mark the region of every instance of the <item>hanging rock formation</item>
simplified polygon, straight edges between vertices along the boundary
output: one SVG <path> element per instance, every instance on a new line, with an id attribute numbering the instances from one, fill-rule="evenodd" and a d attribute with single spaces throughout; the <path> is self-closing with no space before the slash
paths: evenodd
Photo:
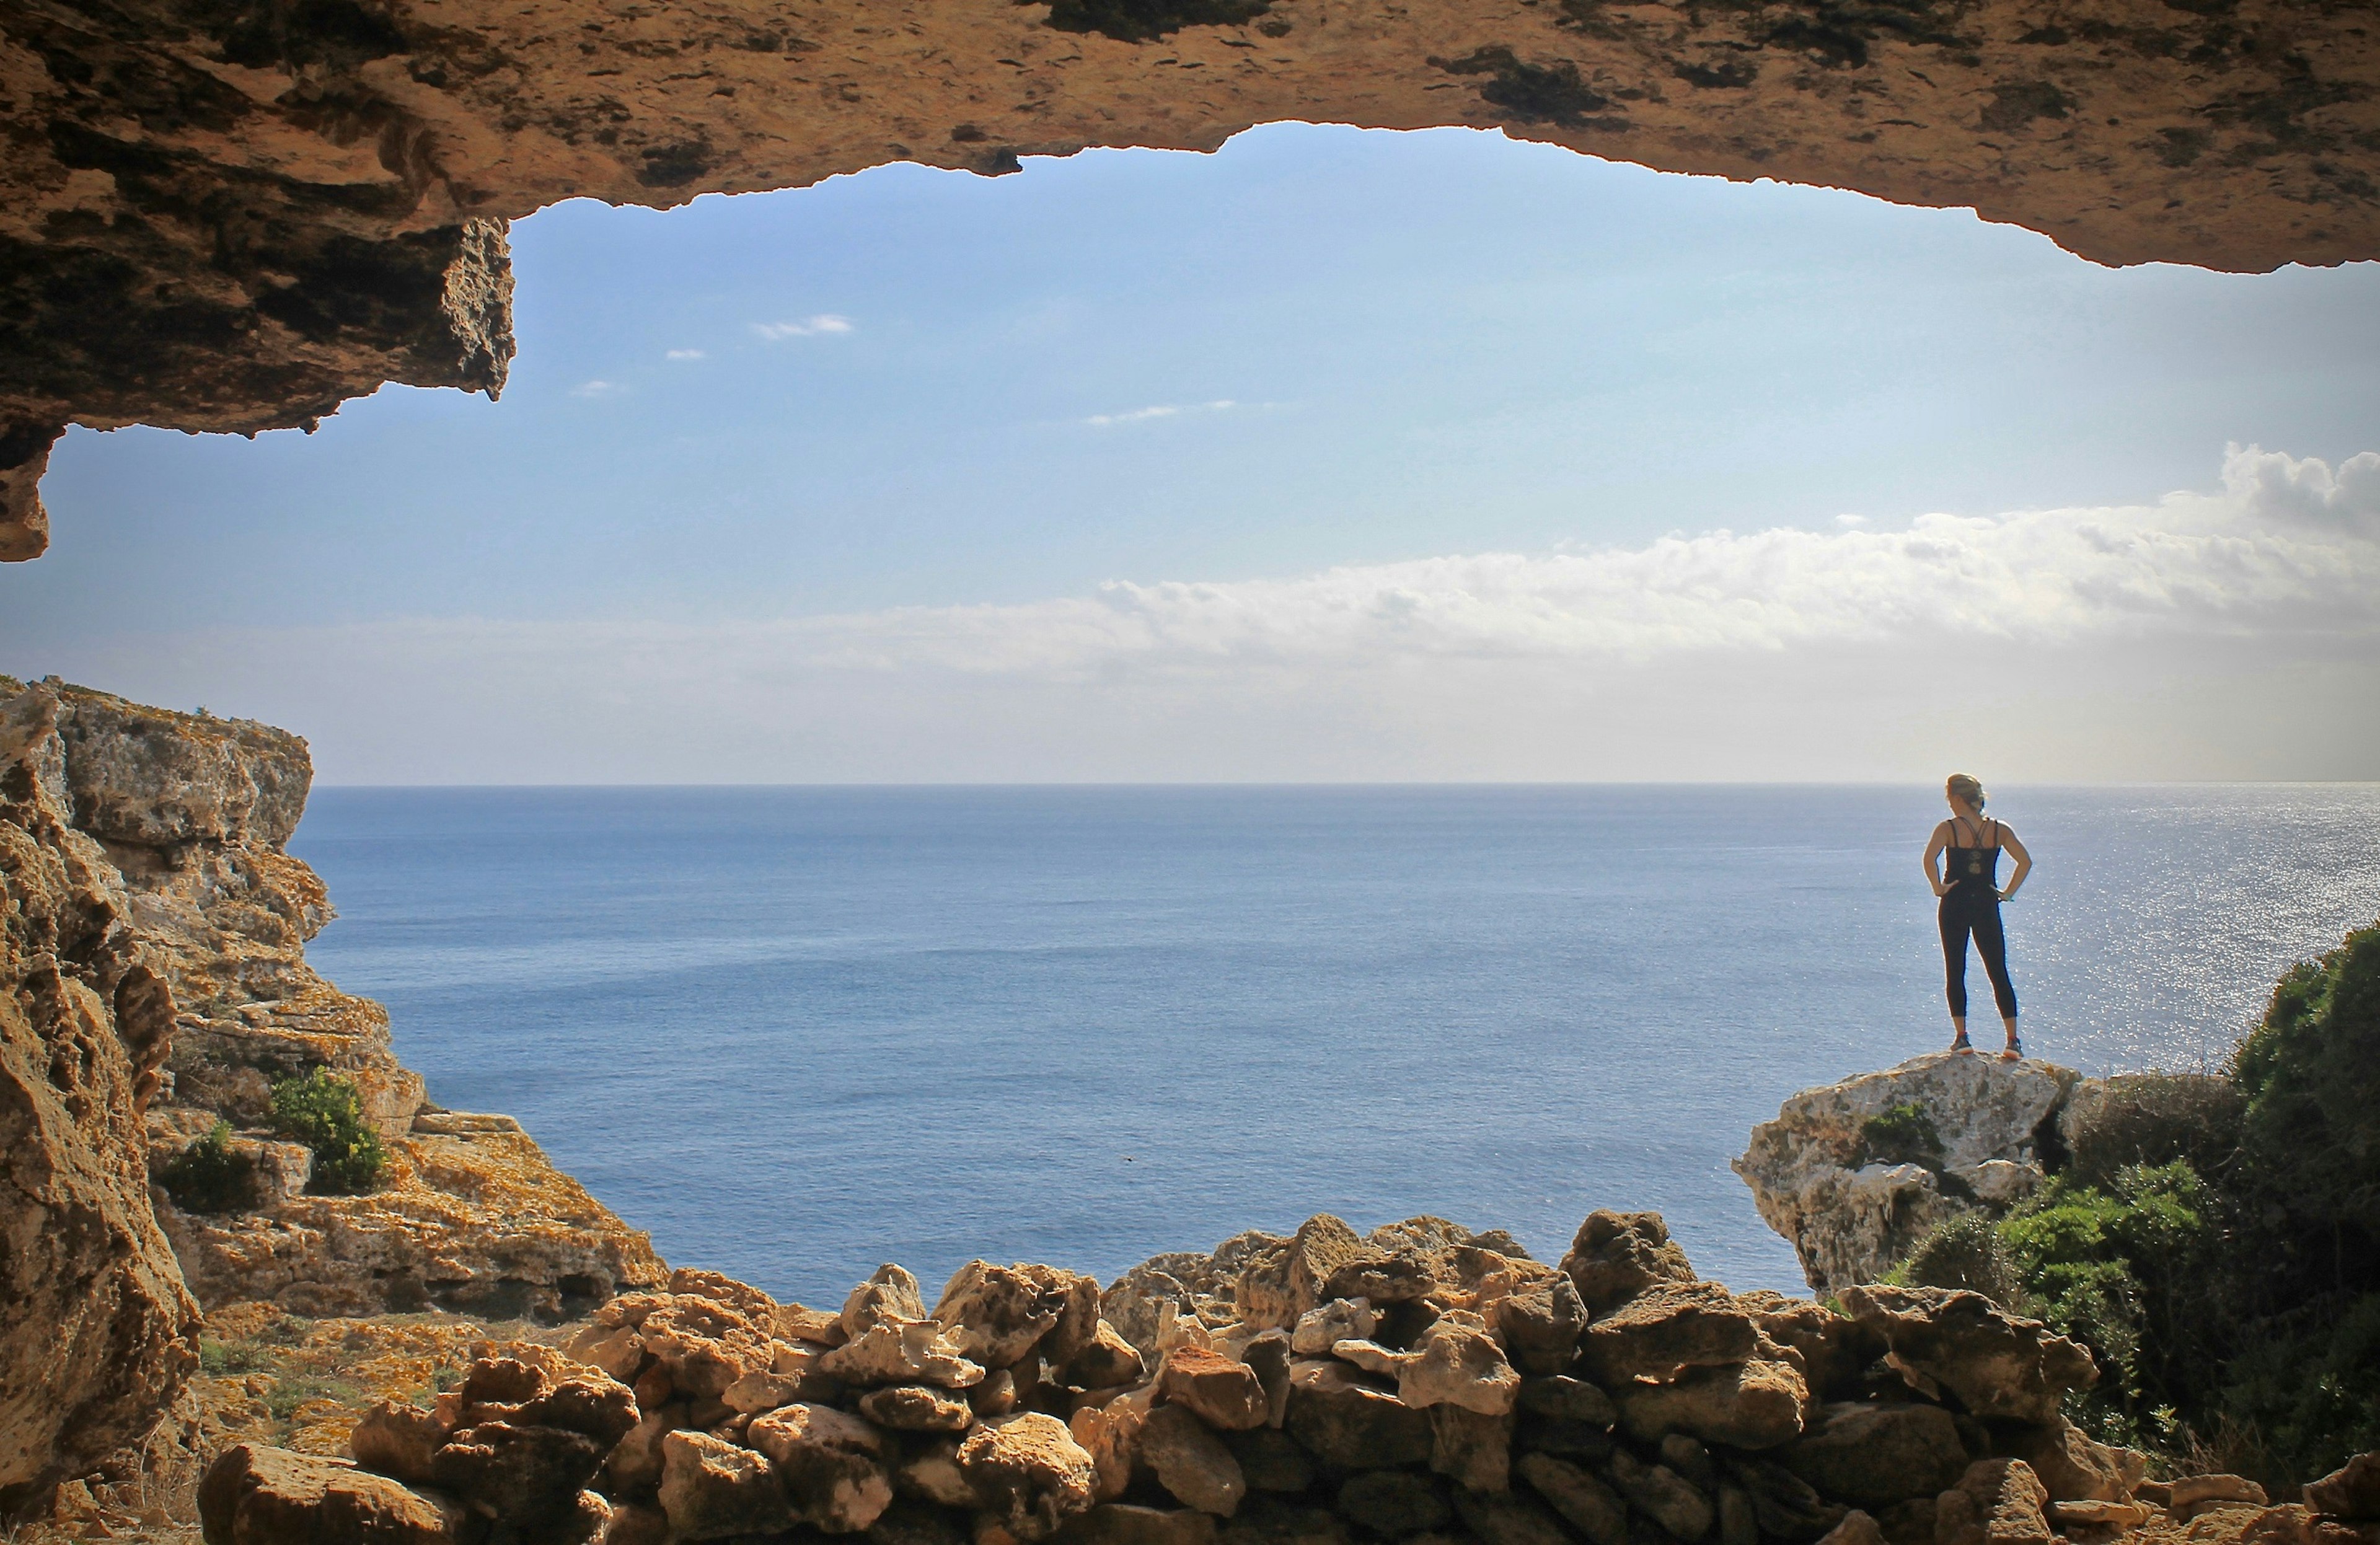
<path id="1" fill-rule="evenodd" d="M 513 350 L 504 223 L 569 196 L 668 207 L 704 192 L 782 189 L 899 160 L 993 174 L 1091 145 L 1211 149 L 1245 126 L 1291 119 L 1400 128 L 1469 124 L 1664 169 L 1845 187 L 1914 205 L 1971 206 L 2106 262 L 2171 261 L 2240 271 L 2380 257 L 2380 38 L 2364 6 L 2273 0 L 1746 0 L 1719 6 L 1601 0 L 1451 0 L 1427 6 L 1345 5 L 1324 0 L 911 0 L 661 8 L 623 0 L 263 0 L 230 6 L 179 0 L 8 0 L 0 23 L 0 560 L 35 556 L 47 538 L 37 486 L 51 444 L 67 422 L 244 432 L 309 423 L 387 380 L 496 393 Z"/>
<path id="2" fill-rule="evenodd" d="M 0 1272 L 0 1511 L 80 1471 L 152 1428 L 194 1362 L 199 1308 L 263 1299 L 302 1315 L 371 1314 L 436 1306 L 496 1316 L 560 1318 L 666 1274 L 646 1241 L 552 1166 L 510 1118 L 439 1111 L 390 1051 L 387 1015 L 376 1004 L 343 994 L 306 966 L 302 946 L 333 915 L 319 878 L 283 848 L 304 809 L 312 770 L 303 740 L 261 724 L 170 712 L 72 687 L 0 680 L 0 1165 L 11 1208 Z M 386 1173 L 365 1195 L 314 1195 L 310 1150 L 266 1129 L 273 1083 L 319 1068 L 351 1082 L 388 1152 Z M 221 1121 L 237 1132 L 225 1146 L 244 1184 L 204 1211 L 186 1210 L 151 1179 Z"/>
<path id="3" fill-rule="evenodd" d="M 2096 1085 L 2072 1070 L 2036 1061 L 2008 1063 L 1992 1056 L 1943 1053 L 1916 1057 L 1893 1068 L 1801 1092 L 1786 1101 L 1776 1120 L 1755 1126 L 1747 1150 L 1732 1166 L 1751 1188 L 1763 1220 L 1794 1246 L 1812 1290 L 1825 1295 L 1882 1276 L 1934 1225 L 1967 1211 L 2003 1210 L 2046 1179 L 2044 1147 L 2057 1144 L 2059 1116 Z"/>

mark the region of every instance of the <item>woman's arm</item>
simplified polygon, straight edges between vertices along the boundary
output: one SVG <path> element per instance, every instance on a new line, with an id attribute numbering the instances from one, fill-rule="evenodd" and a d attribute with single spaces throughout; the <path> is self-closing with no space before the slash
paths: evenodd
<path id="1" fill-rule="evenodd" d="M 2028 852 L 2013 832 L 2003 825 L 2000 829 L 2001 844 L 2014 858 L 2015 865 L 2007 886 L 1999 893 L 2001 900 L 2012 899 L 2023 882 L 2033 864 Z"/>
<path id="2" fill-rule="evenodd" d="M 1931 889 L 1937 897 L 1944 895 L 1948 888 L 1937 869 L 1937 858 L 1947 844 L 1949 822 L 1945 821 L 1937 824 L 1925 849 L 1922 863 Z"/>

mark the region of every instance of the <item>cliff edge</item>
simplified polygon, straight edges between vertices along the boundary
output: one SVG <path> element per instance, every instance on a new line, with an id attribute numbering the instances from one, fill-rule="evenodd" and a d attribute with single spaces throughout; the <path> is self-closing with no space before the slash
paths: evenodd
<path id="1" fill-rule="evenodd" d="M 320 877 L 285 849 L 308 800 L 313 769 L 303 739 L 261 724 L 152 709 L 85 688 L 0 677 L 0 1182 L 12 1200 L 0 1292 L 12 1309 L 0 1346 L 0 1513 L 14 1509 L 149 1432 L 197 1363 L 200 1310 L 253 1299 L 304 1316 L 382 1314 L 439 1307 L 504 1318 L 559 1318 L 667 1275 L 649 1242 L 555 1169 L 511 1118 L 441 1111 L 391 1052 L 387 1014 L 376 1004 L 341 992 L 306 965 L 303 946 L 334 915 Z M 358 1195 L 323 1194 L 311 1150 L 270 1125 L 275 1085 L 321 1069 L 346 1082 L 386 1153 L 379 1182 Z M 204 1210 L 181 1207 L 152 1178 L 212 1132 L 244 1183 Z"/>
<path id="2" fill-rule="evenodd" d="M 2012 1062 L 1946 1052 L 1913 1058 L 1896 1066 L 1798 1093 L 1784 1102 L 1776 1119 L 1755 1127 L 1747 1150 L 1732 1166 L 1751 1188 L 1762 1218 L 1793 1245 L 1811 1289 L 1822 1296 L 1882 1277 L 1934 1226 L 1967 1211 L 2001 1211 L 2042 1184 L 2062 1144 L 2060 1122 L 2095 1084 L 2073 1070 L 2034 1060 Z"/>

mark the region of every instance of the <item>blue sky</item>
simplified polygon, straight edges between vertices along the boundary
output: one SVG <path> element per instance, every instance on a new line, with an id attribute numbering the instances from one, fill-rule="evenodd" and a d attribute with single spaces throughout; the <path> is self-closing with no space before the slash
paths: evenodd
<path id="1" fill-rule="evenodd" d="M 1546 691 L 1654 731 L 1679 692 L 1707 706 L 1811 693 L 1808 744 L 1753 773 L 1897 776 L 1949 748 L 1918 735 L 1850 752 L 1832 724 L 1868 661 L 1914 699 L 1919 655 L 1949 670 L 1988 650 L 2026 717 L 2072 720 L 2019 759 L 2039 775 L 2380 775 L 2380 743 L 2343 732 L 2300 760 L 2111 726 L 2071 684 L 2119 667 L 2195 714 L 2379 681 L 2370 609 L 2352 601 L 2380 523 L 2380 493 L 2353 458 L 2380 448 L 2380 265 L 2249 276 L 2087 265 L 2031 233 L 1827 190 L 1673 177 L 1461 129 L 1409 135 L 1276 125 L 1210 155 L 1095 152 L 996 180 L 898 166 L 771 196 L 703 200 L 669 213 L 566 204 L 515 226 L 519 356 L 503 401 L 389 387 L 305 435 L 73 434 L 52 464 L 53 554 L 0 570 L 0 667 L 274 719 L 311 735 L 327 776 L 351 781 L 1148 776 L 1694 776 L 1723 772 L 1725 742 L 1635 759 L 1542 732 Z M 1552 559 L 1655 554 L 1662 536 L 1796 530 L 1839 543 L 1942 515 L 1979 521 L 1973 561 L 2018 575 L 1988 602 L 2035 619 L 1934 626 L 1966 592 L 1886 619 L 1863 595 L 1783 592 L 1763 548 L 1674 554 L 1644 593 L 1694 590 L 1675 565 L 1723 561 L 1730 617 L 1802 618 L 1761 631 L 1645 616 L 1614 634 L 1613 573 L 1543 569 Z M 2119 510 L 2141 556 L 2078 589 L 2063 543 L 2100 517 L 2017 528 L 2004 516 Z M 584 705 L 687 714 L 688 765 L 608 750 Z M 2178 531 L 2252 541 L 2321 593 L 2234 584 L 2213 545 L 2171 556 Z M 1877 593 L 1923 593 L 1919 558 L 1821 546 L 1791 561 L 1825 578 L 1875 561 Z M 1423 647 L 1316 632 L 1324 614 L 1448 616 Z M 1317 730 L 1313 705 L 1362 700 L 1360 729 Z M 1441 560 L 1524 559 L 1492 581 Z M 1126 603 L 1130 639 L 1085 643 Z M 2073 606 L 2025 611 L 2053 581 Z"/>

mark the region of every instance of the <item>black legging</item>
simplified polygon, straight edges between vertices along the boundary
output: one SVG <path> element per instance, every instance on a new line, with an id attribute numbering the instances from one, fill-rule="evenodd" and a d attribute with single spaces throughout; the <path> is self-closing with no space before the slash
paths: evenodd
<path id="1" fill-rule="evenodd" d="M 2018 1016 L 2017 998 L 2006 965 L 2006 945 L 1997 896 L 1987 888 L 1962 883 L 1952 886 L 1941 898 L 1938 920 L 1946 964 L 1947 992 L 1950 1015 L 1963 1020 L 1969 1009 L 1965 981 L 1968 939 L 1971 932 L 1990 980 L 1999 1014 L 2006 1020 Z"/>

